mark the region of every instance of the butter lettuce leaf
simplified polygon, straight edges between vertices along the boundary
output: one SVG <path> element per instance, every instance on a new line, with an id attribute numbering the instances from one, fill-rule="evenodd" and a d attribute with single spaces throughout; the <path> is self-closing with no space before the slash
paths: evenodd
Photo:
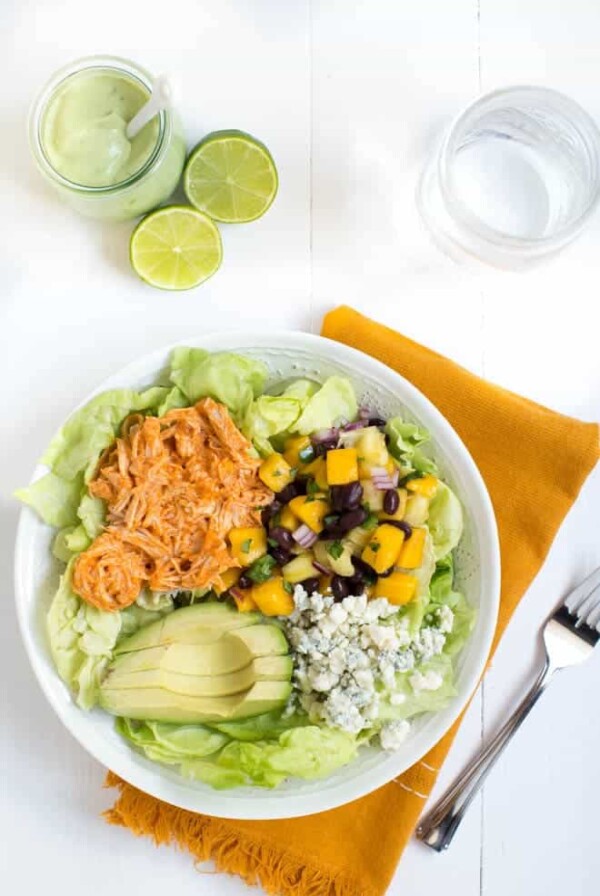
<path id="1" fill-rule="evenodd" d="M 436 560 L 443 558 L 457 546 L 462 536 L 463 530 L 463 513 L 461 503 L 455 494 L 445 483 L 440 481 L 436 492 L 430 504 L 427 524 L 432 537 Z"/>
<path id="2" fill-rule="evenodd" d="M 51 471 L 27 487 L 16 490 L 15 496 L 36 511 L 43 521 L 52 526 L 59 528 L 74 526 L 79 522 L 77 511 L 80 501 L 83 488 L 83 477 L 79 476 L 72 480 L 63 479 Z"/>
<path id="3" fill-rule="evenodd" d="M 254 398 L 263 393 L 268 373 L 266 365 L 261 361 L 230 353 L 209 354 L 204 349 L 181 347 L 175 349 L 172 354 L 170 379 L 188 399 L 188 403 L 192 404 L 204 397 L 210 397 L 226 405 L 236 420 L 241 421 Z"/>
<path id="4" fill-rule="evenodd" d="M 422 451 L 421 446 L 429 441 L 430 437 L 429 432 L 424 428 L 415 424 L 406 422 L 400 416 L 389 419 L 384 430 L 388 438 L 388 445 L 390 453 L 408 472 L 412 470 L 423 473 L 436 473 L 436 463 Z"/>
<path id="5" fill-rule="evenodd" d="M 322 429 L 327 429 L 343 421 L 351 421 L 355 419 L 358 411 L 358 405 L 354 389 L 351 383 L 348 379 L 338 376 L 331 376 L 323 384 L 306 402 L 302 414 L 293 427 L 293 432 L 304 435 L 308 435 Z"/>

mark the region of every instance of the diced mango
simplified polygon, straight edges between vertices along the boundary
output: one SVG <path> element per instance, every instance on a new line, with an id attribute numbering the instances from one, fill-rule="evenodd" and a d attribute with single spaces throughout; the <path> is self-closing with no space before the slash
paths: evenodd
<path id="1" fill-rule="evenodd" d="M 320 489 L 325 490 L 328 488 L 327 471 L 326 461 L 324 457 L 319 457 L 310 463 L 302 467 L 300 472 L 304 475 L 308 475 L 314 478 L 315 481 Z"/>
<path id="2" fill-rule="evenodd" d="M 285 443 L 283 456 L 290 466 L 297 469 L 302 467 L 310 461 L 308 458 L 302 459 L 301 452 L 307 454 L 311 453 L 307 450 L 312 447 L 311 439 L 307 436 L 300 436 L 287 439 Z"/>
<path id="3" fill-rule="evenodd" d="M 415 576 L 401 572 L 393 572 L 390 576 L 378 579 L 374 589 L 373 596 L 385 598 L 393 605 L 402 605 L 408 603 L 413 600 L 417 592 L 418 580 Z"/>
<path id="4" fill-rule="evenodd" d="M 406 487 L 410 492 L 421 495 L 427 498 L 432 498 L 436 493 L 438 486 L 438 479 L 434 476 L 429 474 L 422 477 L 409 480 Z"/>
<path id="5" fill-rule="evenodd" d="M 263 583 L 253 586 L 251 593 L 252 599 L 264 615 L 269 616 L 285 616 L 290 615 L 293 611 L 295 606 L 293 597 L 285 588 L 283 579 L 278 576 L 270 579 Z"/>
<path id="6" fill-rule="evenodd" d="M 279 525 L 284 528 L 290 531 L 294 531 L 299 525 L 299 520 L 288 505 L 285 505 L 279 513 Z"/>
<path id="7" fill-rule="evenodd" d="M 291 466 L 281 454 L 274 453 L 264 460 L 259 469 L 258 474 L 263 483 L 274 492 L 279 492 L 293 480 L 293 474 Z"/>
<path id="8" fill-rule="evenodd" d="M 316 495 L 298 496 L 290 501 L 289 505 L 294 514 L 303 522 L 317 534 L 323 530 L 324 526 L 324 517 L 328 515 L 331 511 L 330 505 L 323 495 L 318 494 Z"/>
<path id="9" fill-rule="evenodd" d="M 313 578 L 318 575 L 318 570 L 313 566 L 312 559 L 312 554 L 306 553 L 299 555 L 282 567 L 283 578 L 291 584 L 297 584 L 308 579 Z"/>
<path id="10" fill-rule="evenodd" d="M 396 564 L 404 569 L 415 569 L 421 566 L 423 559 L 424 549 L 427 530 L 424 528 L 414 528 L 410 537 L 404 542 Z"/>
<path id="11" fill-rule="evenodd" d="M 213 590 L 219 595 L 233 587 L 237 582 L 241 574 L 241 570 L 237 567 L 233 567 L 226 570 L 220 575 L 221 585 L 213 584 Z"/>
<path id="12" fill-rule="evenodd" d="M 243 589 L 234 588 L 232 594 L 238 610 L 240 612 L 251 612 L 257 610 L 258 607 L 252 596 L 252 593 L 250 589 L 242 590 Z"/>
<path id="13" fill-rule="evenodd" d="M 329 486 L 341 485 L 345 485 L 358 480 L 358 469 L 357 452 L 355 448 L 346 448 L 344 449 L 334 449 L 327 452 L 326 462 L 327 466 L 327 481 Z"/>
<path id="14" fill-rule="evenodd" d="M 429 514 L 429 499 L 422 495 L 416 494 L 411 494 L 408 498 L 404 516 L 404 520 L 412 526 L 422 526 L 426 521 Z"/>
<path id="15" fill-rule="evenodd" d="M 262 556 L 267 553 L 267 534 L 264 528 L 260 527 L 242 527 L 229 530 L 228 537 L 231 547 L 231 554 L 233 558 L 239 562 L 241 566 L 246 567 Z"/>
<path id="16" fill-rule="evenodd" d="M 383 520 L 389 519 L 394 520 L 402 520 L 406 510 L 408 496 L 406 489 L 396 489 L 399 499 L 399 503 L 398 508 L 394 514 L 386 514 L 384 510 L 380 514 L 380 518 Z"/>
<path id="17" fill-rule="evenodd" d="M 378 574 L 386 572 L 389 568 L 395 565 L 402 548 L 405 536 L 403 531 L 391 525 L 382 524 L 374 531 L 370 540 L 361 555 L 363 561 L 369 564 Z"/>

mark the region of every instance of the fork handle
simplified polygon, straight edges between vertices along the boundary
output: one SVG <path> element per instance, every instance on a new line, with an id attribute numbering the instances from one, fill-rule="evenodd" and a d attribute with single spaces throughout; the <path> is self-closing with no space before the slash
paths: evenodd
<path id="1" fill-rule="evenodd" d="M 439 852 L 447 849 L 469 806 L 493 766 L 507 744 L 529 713 L 547 686 L 554 670 L 546 663 L 530 690 L 493 739 L 466 768 L 444 796 L 421 821 L 416 832 L 417 837 L 433 849 Z"/>

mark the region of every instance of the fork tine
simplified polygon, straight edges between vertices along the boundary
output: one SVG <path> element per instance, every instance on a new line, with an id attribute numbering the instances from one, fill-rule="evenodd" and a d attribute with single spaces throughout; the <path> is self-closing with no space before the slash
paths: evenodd
<path id="1" fill-rule="evenodd" d="M 581 613 L 582 606 L 589 596 L 594 593 L 600 584 L 600 566 L 587 577 L 587 578 L 571 591 L 565 600 L 564 604 L 570 613 L 579 617 Z"/>

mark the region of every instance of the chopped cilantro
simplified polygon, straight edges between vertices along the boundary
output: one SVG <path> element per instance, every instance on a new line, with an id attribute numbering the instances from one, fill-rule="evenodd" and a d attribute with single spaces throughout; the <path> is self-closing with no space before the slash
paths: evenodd
<path id="1" fill-rule="evenodd" d="M 314 479 L 309 479 L 307 482 L 307 495 L 313 495 L 318 494 L 320 490 L 318 485 Z"/>
<path id="2" fill-rule="evenodd" d="M 362 528 L 368 531 L 375 529 L 379 523 L 378 517 L 374 513 L 370 513 L 366 520 L 362 523 L 361 528 Z"/>
<path id="3" fill-rule="evenodd" d="M 272 547 L 278 547 L 278 543 L 276 539 L 269 537 L 267 540 L 268 545 Z"/>
<path id="4" fill-rule="evenodd" d="M 269 579 L 273 570 L 276 565 L 275 559 L 269 555 L 264 555 L 264 556 L 255 561 L 249 568 L 247 572 L 248 577 L 255 583 L 258 584 L 265 582 Z"/>
<path id="5" fill-rule="evenodd" d="M 371 552 L 376 553 L 380 550 L 381 544 L 377 542 L 371 542 L 368 547 L 373 551 Z"/>
<path id="6" fill-rule="evenodd" d="M 339 559 L 343 553 L 344 548 L 340 540 L 335 540 L 328 546 L 327 551 L 330 556 L 335 559 Z"/>
<path id="7" fill-rule="evenodd" d="M 248 538 L 243 541 L 240 548 L 242 553 L 249 553 L 252 543 L 252 538 Z"/>
<path id="8" fill-rule="evenodd" d="M 398 482 L 399 487 L 402 487 L 412 480 L 420 478 L 423 478 L 423 474 L 416 470 L 409 473 L 400 479 L 399 484 Z"/>
<path id="9" fill-rule="evenodd" d="M 310 462 L 314 459 L 315 455 L 314 449 L 312 445 L 307 445 L 307 446 L 299 450 L 298 455 L 299 460 L 303 463 L 306 464 Z"/>
<path id="10" fill-rule="evenodd" d="M 286 592 L 290 594 L 293 594 L 293 587 L 291 583 L 287 581 L 283 580 L 283 587 Z"/>

